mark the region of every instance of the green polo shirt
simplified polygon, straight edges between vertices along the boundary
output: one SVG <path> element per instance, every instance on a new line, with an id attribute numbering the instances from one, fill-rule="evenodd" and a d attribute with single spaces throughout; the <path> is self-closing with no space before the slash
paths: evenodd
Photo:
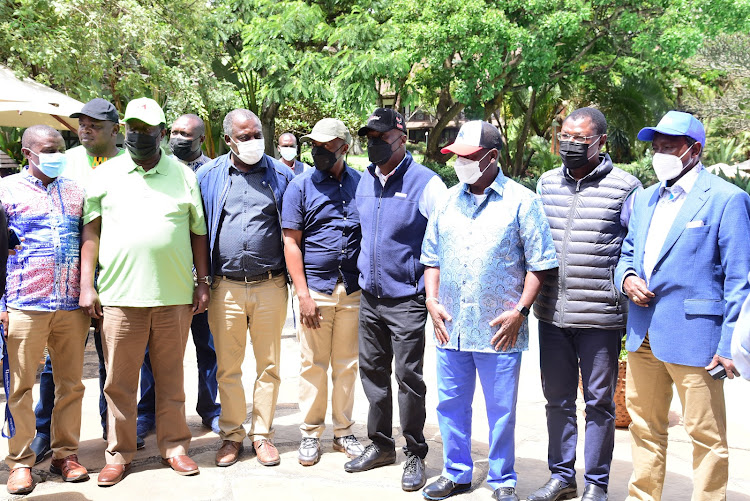
<path id="1" fill-rule="evenodd" d="M 110 157 L 96 157 L 89 155 L 84 146 L 81 145 L 66 151 L 67 161 L 67 165 L 62 175 L 76 181 L 81 186 L 86 188 L 89 179 L 97 167 L 107 161 Z M 118 153 L 114 158 L 121 156 L 126 153 L 124 149 L 120 149 Z"/>
<path id="2" fill-rule="evenodd" d="M 147 172 L 133 162 L 129 154 L 121 155 L 103 164 L 94 171 L 87 189 L 87 196 L 84 208 L 84 225 L 101 216 L 98 287 L 101 303 L 106 306 L 145 307 L 191 304 L 194 286 L 192 270 L 193 261 L 190 234 L 206 235 L 206 226 L 200 193 L 195 174 L 187 166 L 163 153 L 157 165 Z"/>

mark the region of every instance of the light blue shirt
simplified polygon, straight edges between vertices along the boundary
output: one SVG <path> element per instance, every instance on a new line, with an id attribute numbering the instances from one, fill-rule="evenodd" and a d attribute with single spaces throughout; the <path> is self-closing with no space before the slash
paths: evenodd
<path id="1" fill-rule="evenodd" d="M 466 184 L 460 183 L 448 190 L 447 198 L 435 208 L 429 220 L 423 243 L 421 261 L 426 266 L 440 268 L 439 299 L 453 320 L 444 322 L 450 338 L 443 348 L 465 351 L 496 353 L 490 341 L 499 328 L 490 326 L 489 322 L 504 312 L 515 308 L 522 295 L 526 273 L 557 268 L 558 262 L 550 228 L 539 197 L 528 189 L 509 179 L 500 172 L 491 186 L 484 191 L 488 195 L 479 205 Z M 519 352 L 528 349 L 528 322 L 523 321 L 516 343 L 508 352 Z"/>

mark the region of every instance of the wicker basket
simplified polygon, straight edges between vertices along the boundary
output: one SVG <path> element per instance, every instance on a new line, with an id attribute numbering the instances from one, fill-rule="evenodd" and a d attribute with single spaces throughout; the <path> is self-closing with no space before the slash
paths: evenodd
<path id="1" fill-rule="evenodd" d="M 615 391 L 613 399 L 615 403 L 615 426 L 618 428 L 627 428 L 632 421 L 626 407 L 625 399 L 626 383 L 627 360 L 620 359 L 618 362 L 618 373 Z M 583 393 L 582 380 L 579 373 L 579 389 L 582 395 Z"/>

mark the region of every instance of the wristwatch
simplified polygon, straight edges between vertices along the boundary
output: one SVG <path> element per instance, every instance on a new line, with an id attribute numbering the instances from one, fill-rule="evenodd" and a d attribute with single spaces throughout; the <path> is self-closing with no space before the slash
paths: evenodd
<path id="1" fill-rule="evenodd" d="M 212 284 L 212 280 L 211 276 L 205 276 L 203 277 L 199 277 L 197 280 L 198 283 L 204 283 L 211 287 Z"/>
<path id="2" fill-rule="evenodd" d="M 528 317 L 530 310 L 529 308 L 519 303 L 515 308 L 519 313 L 525 317 Z"/>

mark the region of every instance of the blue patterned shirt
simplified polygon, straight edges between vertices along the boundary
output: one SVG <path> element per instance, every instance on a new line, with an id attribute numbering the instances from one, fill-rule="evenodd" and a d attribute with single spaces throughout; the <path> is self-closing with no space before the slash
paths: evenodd
<path id="1" fill-rule="evenodd" d="M 442 204 L 436 206 L 429 220 L 423 243 L 421 261 L 426 266 L 440 268 L 439 299 L 453 320 L 444 322 L 450 338 L 443 348 L 465 351 L 496 353 L 490 341 L 499 328 L 490 326 L 489 322 L 504 312 L 515 308 L 522 295 L 526 273 L 557 268 L 558 263 L 549 225 L 539 197 L 531 191 L 509 179 L 500 172 L 491 186 L 485 190 L 486 198 L 478 204 L 475 196 L 470 193 L 468 185 L 461 183 L 451 188 Z M 528 321 L 523 321 L 516 343 L 508 352 L 519 352 L 528 349 Z"/>

